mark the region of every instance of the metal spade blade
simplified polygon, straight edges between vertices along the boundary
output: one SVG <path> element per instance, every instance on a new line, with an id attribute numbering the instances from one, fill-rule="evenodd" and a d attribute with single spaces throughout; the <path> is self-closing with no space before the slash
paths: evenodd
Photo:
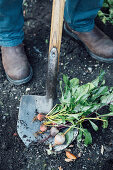
<path id="1" fill-rule="evenodd" d="M 28 145 L 33 142 L 38 142 L 38 143 L 48 136 L 49 132 L 43 135 L 38 135 L 36 138 L 34 135 L 35 132 L 39 131 L 40 127 L 40 121 L 34 122 L 32 122 L 33 119 L 37 110 L 38 113 L 48 113 L 52 108 L 54 104 L 53 102 L 54 102 L 57 96 L 56 93 L 57 75 L 58 67 L 58 63 L 59 59 L 61 42 L 62 32 L 63 20 L 64 10 L 65 0 L 53 0 L 52 18 L 51 25 L 50 43 L 49 48 L 48 67 L 47 81 L 46 86 L 46 95 L 44 96 L 30 95 L 26 95 L 21 98 L 21 102 L 20 103 L 18 119 L 17 126 L 17 130 L 19 135 L 26 146 L 30 146 Z M 64 143 L 64 145 L 56 146 L 54 150 L 59 151 L 66 148 L 69 144 Z M 53 144 L 53 138 L 49 138 L 46 142 L 46 144 Z M 75 128 L 73 138 L 72 142 L 76 137 L 77 135 L 77 130 Z"/>

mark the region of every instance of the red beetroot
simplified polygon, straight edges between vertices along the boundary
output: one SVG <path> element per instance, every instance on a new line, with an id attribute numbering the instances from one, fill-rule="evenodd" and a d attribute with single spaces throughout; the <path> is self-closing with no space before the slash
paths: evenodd
<path id="1" fill-rule="evenodd" d="M 40 112 L 37 116 L 37 118 L 39 121 L 43 121 L 45 117 L 45 115 L 41 113 Z"/>
<path id="2" fill-rule="evenodd" d="M 42 124 L 40 127 L 40 131 L 45 132 L 47 130 L 47 126 L 46 126 Z"/>

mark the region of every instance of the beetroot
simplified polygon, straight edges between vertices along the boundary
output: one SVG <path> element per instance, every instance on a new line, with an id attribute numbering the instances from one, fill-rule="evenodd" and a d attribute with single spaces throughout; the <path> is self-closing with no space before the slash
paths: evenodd
<path id="1" fill-rule="evenodd" d="M 52 127 L 50 130 L 51 137 L 52 136 L 56 136 L 59 132 L 59 131 L 56 127 Z"/>
<path id="2" fill-rule="evenodd" d="M 61 133 L 60 133 L 56 135 L 54 141 L 55 145 L 62 145 L 65 141 L 65 135 Z"/>
<path id="3" fill-rule="evenodd" d="M 40 112 L 37 116 L 37 118 L 39 121 L 43 121 L 45 117 L 45 115 L 41 113 Z"/>
<path id="4" fill-rule="evenodd" d="M 46 126 L 42 124 L 40 127 L 40 131 L 45 132 L 47 130 L 47 126 Z"/>

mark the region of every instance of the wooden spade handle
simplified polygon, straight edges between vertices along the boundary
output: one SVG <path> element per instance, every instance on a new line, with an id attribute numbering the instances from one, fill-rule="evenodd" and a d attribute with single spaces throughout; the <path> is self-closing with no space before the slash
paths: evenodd
<path id="1" fill-rule="evenodd" d="M 64 11 L 65 0 L 53 0 L 53 6 L 52 13 L 51 26 L 50 41 L 49 48 L 48 65 L 48 71 L 46 87 L 46 94 L 48 99 L 51 99 L 49 98 L 55 99 L 57 96 L 56 90 L 57 78 L 58 67 L 60 51 L 61 42 L 62 32 L 63 21 Z"/>
<path id="2" fill-rule="evenodd" d="M 57 47 L 56 48 L 58 52 L 58 58 L 60 54 L 61 39 L 62 35 L 62 32 L 63 20 L 64 14 L 64 10 L 65 0 L 53 0 L 52 16 L 51 21 L 51 30 L 50 37 L 49 52 L 50 52 L 53 47 Z"/>

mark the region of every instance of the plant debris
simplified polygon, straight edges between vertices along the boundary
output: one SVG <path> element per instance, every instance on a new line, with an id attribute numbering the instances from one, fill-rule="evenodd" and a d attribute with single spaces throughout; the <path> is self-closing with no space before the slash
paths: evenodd
<path id="1" fill-rule="evenodd" d="M 64 169 L 60 166 L 59 168 L 58 166 L 58 170 L 62 170 Z"/>
<path id="2" fill-rule="evenodd" d="M 67 158 L 65 158 L 65 162 L 70 162 L 74 161 L 74 160 Z"/>
<path id="3" fill-rule="evenodd" d="M 76 160 L 77 158 L 75 155 L 68 151 L 66 151 L 66 154 L 67 158 L 71 159 L 72 160 Z"/>

